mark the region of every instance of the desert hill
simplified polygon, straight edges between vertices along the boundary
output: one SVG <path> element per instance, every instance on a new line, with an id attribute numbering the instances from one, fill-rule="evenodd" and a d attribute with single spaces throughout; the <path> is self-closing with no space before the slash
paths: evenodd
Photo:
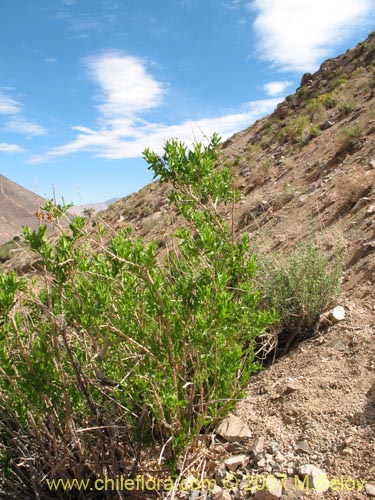
<path id="1" fill-rule="evenodd" d="M 38 222 L 35 214 L 39 206 L 44 204 L 44 199 L 30 191 L 1 175 L 0 176 L 0 243 L 4 243 L 10 240 L 14 237 L 22 233 L 22 226 L 26 225 L 35 228 Z"/>
<path id="2" fill-rule="evenodd" d="M 373 138 L 375 130 L 374 88 L 375 84 L 374 68 L 375 37 L 371 34 L 367 41 L 336 59 L 326 61 L 315 75 L 304 75 L 301 87 L 278 106 L 273 114 L 257 122 L 248 129 L 237 134 L 223 144 L 222 163 L 231 167 L 242 195 L 241 208 L 236 213 L 238 234 L 244 231 L 254 233 L 261 227 L 264 233 L 270 233 L 278 246 L 288 245 L 311 231 L 344 231 L 352 265 L 360 248 L 358 238 L 352 239 L 346 223 L 355 215 L 362 227 L 361 236 L 364 244 L 371 236 L 368 220 L 372 200 L 370 194 L 374 178 L 375 155 Z M 164 186 L 152 183 L 138 192 L 118 201 L 108 210 L 101 214 L 102 219 L 117 229 L 130 224 L 143 236 L 160 238 L 173 232 L 174 214 L 170 213 L 167 205 Z M 353 206 L 360 200 L 359 204 L 352 213 Z"/>
<path id="3" fill-rule="evenodd" d="M 316 73 L 304 75 L 296 93 L 287 97 L 272 114 L 258 121 L 252 126 L 228 139 L 222 146 L 222 163 L 231 168 L 241 193 L 240 207 L 235 214 L 238 234 L 262 235 L 262 243 L 268 250 L 287 248 L 312 233 L 323 238 L 328 249 L 338 239 L 346 248 L 348 288 L 365 278 L 371 278 L 375 263 L 373 252 L 375 245 L 372 223 L 375 213 L 373 188 L 375 176 L 375 33 L 371 33 L 367 40 L 338 58 L 325 61 Z M 130 225 L 146 239 L 157 238 L 162 248 L 174 230 L 176 218 L 168 207 L 165 186 L 155 182 L 135 193 L 114 203 L 110 208 L 100 214 L 101 219 L 115 230 Z"/>
<path id="4" fill-rule="evenodd" d="M 231 168 L 241 193 L 241 202 L 234 216 L 238 235 L 248 232 L 261 251 L 287 253 L 295 244 L 313 237 L 331 255 L 338 243 L 345 251 L 345 269 L 342 293 L 337 303 L 346 309 L 346 321 L 331 326 L 250 380 L 247 398 L 237 406 L 235 413 L 250 429 L 251 438 L 237 446 L 219 439 L 197 451 L 191 458 L 202 465 L 191 466 L 189 473 L 196 477 L 202 474 L 218 478 L 223 471 L 235 471 L 238 478 L 256 474 L 276 474 L 281 471 L 293 478 L 303 465 L 313 465 L 332 478 L 363 479 L 362 490 L 329 489 L 323 498 L 365 499 L 375 495 L 375 450 L 374 446 L 375 412 L 375 318 L 374 279 L 375 275 L 375 32 L 367 40 L 337 58 L 324 62 L 316 73 L 304 75 L 296 93 L 286 98 L 273 113 L 226 141 L 222 147 L 222 162 Z M 129 224 L 146 239 L 157 239 L 162 250 L 172 237 L 177 218 L 167 205 L 165 186 L 154 182 L 137 193 L 118 201 L 99 217 L 115 231 Z M 217 499 L 250 498 L 245 491 L 232 493 L 218 491 Z M 284 489 L 282 498 L 298 498 L 289 481 L 289 489 Z M 302 498 L 321 498 L 320 493 L 303 492 Z M 255 498 L 280 498 L 277 493 L 263 496 L 258 493 Z"/>
<path id="5" fill-rule="evenodd" d="M 91 215 L 100 211 L 104 211 L 105 210 L 111 205 L 118 200 L 116 199 L 118 198 L 112 198 L 112 199 L 104 201 L 104 202 L 93 203 L 89 203 L 81 205 L 76 205 L 72 207 L 69 211 L 70 214 L 75 215 L 84 215 L 86 214 Z"/>
<path id="6" fill-rule="evenodd" d="M 222 146 L 221 162 L 231 168 L 241 193 L 240 203 L 234 215 L 237 236 L 248 232 L 258 252 L 265 252 L 281 259 L 298 243 L 313 238 L 329 256 L 340 246 L 345 252 L 343 289 L 336 303 L 345 309 L 345 319 L 337 323 L 327 319 L 313 336 L 270 364 L 250 380 L 246 396 L 235 408 L 238 435 L 213 434 L 184 457 L 183 477 L 215 478 L 220 486 L 216 492 L 169 492 L 164 498 L 223 500 L 253 498 L 267 500 L 305 498 L 351 499 L 362 500 L 375 496 L 375 298 L 374 294 L 375 250 L 375 32 L 355 48 L 336 58 L 324 62 L 316 73 L 304 75 L 296 93 L 286 98 L 273 113 L 226 141 Z M 158 240 L 161 257 L 171 241 L 178 221 L 176 215 L 168 205 L 166 186 L 155 181 L 138 192 L 115 202 L 111 207 L 90 219 L 92 225 L 102 222 L 110 234 L 128 226 L 147 240 Z M 325 475 L 331 480 L 340 478 L 322 493 L 313 490 L 297 492 L 294 481 L 297 476 L 311 476 L 311 486 Z M 270 476 L 277 480 L 288 478 L 284 485 L 277 481 L 275 492 L 250 490 L 249 477 Z M 224 490 L 222 481 L 227 473 L 233 473 L 238 481 L 233 491 Z"/>

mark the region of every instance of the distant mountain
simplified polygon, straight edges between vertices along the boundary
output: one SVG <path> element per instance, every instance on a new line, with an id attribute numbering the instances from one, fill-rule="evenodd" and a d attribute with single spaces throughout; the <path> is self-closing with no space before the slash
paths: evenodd
<path id="1" fill-rule="evenodd" d="M 38 224 L 36 213 L 39 207 L 44 204 L 44 199 L 5 177 L 0 174 L 0 244 L 4 243 L 10 240 L 14 237 L 22 233 L 22 226 L 26 225 L 35 228 Z"/>
<path id="2" fill-rule="evenodd" d="M 92 213 L 96 213 L 103 210 L 106 210 L 107 208 L 118 200 L 118 198 L 112 198 L 112 199 L 102 202 L 94 203 L 90 203 L 79 206 L 73 206 L 69 211 L 71 214 L 76 215 L 83 215 L 87 210 L 92 211 Z"/>

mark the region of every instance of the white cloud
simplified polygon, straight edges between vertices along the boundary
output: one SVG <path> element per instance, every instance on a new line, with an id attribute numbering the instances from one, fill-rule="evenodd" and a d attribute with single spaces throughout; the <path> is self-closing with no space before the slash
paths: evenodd
<path id="1" fill-rule="evenodd" d="M 19 146 L 15 144 L 1 143 L 0 144 L 0 152 L 10 153 L 23 152 L 24 150 Z"/>
<path id="2" fill-rule="evenodd" d="M 5 94 L 0 94 L 0 114 L 4 114 L 9 117 L 5 124 L 5 129 L 8 131 L 22 134 L 29 136 L 42 135 L 46 133 L 45 129 L 36 123 L 30 121 L 25 119 L 22 113 L 22 104 L 11 97 Z"/>
<path id="3" fill-rule="evenodd" d="M 263 88 L 267 95 L 272 97 L 280 95 L 289 87 L 293 84 L 289 81 L 273 81 L 275 82 L 270 82 L 263 85 Z"/>
<path id="4" fill-rule="evenodd" d="M 57 62 L 57 59 L 53 57 L 46 57 L 44 60 L 44 62 L 51 64 L 53 64 Z"/>
<path id="5" fill-rule="evenodd" d="M 151 109 L 160 103 L 161 97 L 163 93 L 163 88 L 162 84 L 153 79 L 147 72 L 144 64 L 141 60 L 131 56 L 122 55 L 115 52 L 104 54 L 98 57 L 86 59 L 86 63 L 92 76 L 102 88 L 104 102 L 98 106 L 98 111 L 108 118 L 112 118 L 118 116 L 127 116 Z"/>
<path id="6" fill-rule="evenodd" d="M 76 4 L 76 0 L 62 0 L 62 3 L 68 6 L 72 6 L 72 5 Z"/>
<path id="7" fill-rule="evenodd" d="M 0 94 L 0 114 L 12 115 L 15 114 L 19 113 L 21 110 L 21 104 L 17 101 L 10 97 L 5 94 Z"/>
<path id="8" fill-rule="evenodd" d="M 253 0 L 249 5 L 250 10 L 256 10 L 256 17 L 253 25 L 259 38 L 258 50 L 263 59 L 275 64 L 285 70 L 291 70 L 300 72 L 315 70 L 322 59 L 328 56 L 333 47 L 354 31 L 360 25 L 367 25 L 374 17 L 375 0 Z"/>
<path id="9" fill-rule="evenodd" d="M 143 115 L 160 104 L 165 91 L 165 86 L 153 78 L 147 71 L 145 63 L 140 59 L 114 52 L 83 60 L 91 76 L 101 88 L 97 109 L 99 113 L 99 125 L 96 129 L 81 125 L 73 127 L 77 137 L 70 142 L 54 148 L 43 155 L 33 156 L 28 162 L 37 163 L 79 152 L 88 152 L 97 157 L 112 159 L 121 159 L 139 157 L 144 149 L 148 147 L 160 152 L 166 140 L 175 137 L 189 144 L 210 136 L 216 131 L 225 139 L 245 127 L 250 125 L 258 118 L 272 111 L 281 99 L 276 98 L 254 101 L 243 106 L 240 112 L 212 118 L 201 119 L 196 121 L 188 120 L 178 124 L 169 125 L 147 121 Z"/>
<path id="10" fill-rule="evenodd" d="M 54 148 L 45 155 L 35 156 L 30 159 L 30 163 L 37 163 L 66 155 L 83 151 L 92 152 L 95 156 L 110 159 L 121 159 L 139 157 L 147 146 L 160 153 L 166 140 L 175 137 L 190 145 L 197 140 L 201 140 L 212 135 L 216 131 L 225 139 L 241 129 L 250 125 L 257 119 L 272 111 L 281 100 L 277 98 L 251 102 L 247 104 L 244 111 L 215 118 L 208 118 L 195 121 L 187 121 L 174 125 L 170 125 L 118 119 L 109 126 L 96 130 L 80 126 L 74 128 L 80 133 L 73 142 Z"/>
<path id="11" fill-rule="evenodd" d="M 46 130 L 38 124 L 27 120 L 20 116 L 16 116 L 10 120 L 6 122 L 6 129 L 9 131 L 21 134 L 28 136 L 33 136 L 44 135 L 46 132 Z"/>

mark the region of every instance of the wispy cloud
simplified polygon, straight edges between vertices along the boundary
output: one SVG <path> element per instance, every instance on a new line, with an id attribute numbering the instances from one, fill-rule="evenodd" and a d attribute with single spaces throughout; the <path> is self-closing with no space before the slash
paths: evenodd
<path id="1" fill-rule="evenodd" d="M 15 153 L 22 152 L 25 150 L 19 146 L 15 144 L 1 143 L 0 144 L 0 152 L 11 153 Z"/>
<path id="2" fill-rule="evenodd" d="M 6 122 L 6 126 L 7 130 L 13 132 L 25 135 L 26 136 L 35 136 L 42 135 L 46 134 L 46 130 L 38 124 L 27 120 L 20 116 L 20 117 L 17 116 Z"/>
<path id="3" fill-rule="evenodd" d="M 85 62 L 92 76 L 100 86 L 102 90 L 102 103 L 98 107 L 99 112 L 108 118 L 123 116 L 129 116 L 152 108 L 159 104 L 164 90 L 162 85 L 149 75 L 143 62 L 135 57 L 125 55 L 115 52 L 111 52 L 100 56 L 86 59 Z"/>
<path id="4" fill-rule="evenodd" d="M 215 117 L 206 118 L 194 121 L 188 119 L 182 123 L 170 125 L 146 120 L 147 113 L 161 104 L 166 91 L 166 85 L 154 79 L 143 60 L 116 52 L 111 52 L 83 60 L 90 75 L 100 87 L 97 106 L 99 127 L 95 128 L 80 125 L 72 128 L 77 134 L 74 140 L 66 144 L 53 148 L 43 155 L 33 156 L 29 161 L 33 163 L 47 161 L 82 151 L 88 152 L 97 157 L 112 159 L 121 159 L 139 157 L 147 146 L 160 152 L 166 140 L 175 136 L 189 144 L 209 136 L 216 131 L 224 138 L 251 124 L 258 118 L 272 111 L 280 99 L 276 98 L 246 103 L 239 112 Z"/>
<path id="5" fill-rule="evenodd" d="M 332 49 L 359 26 L 367 24 L 374 19 L 375 7 L 374 0 L 254 0 L 247 6 L 257 14 L 253 25 L 258 36 L 258 51 L 263 59 L 272 63 L 284 70 L 291 70 L 300 72 L 315 70 L 322 59 L 328 56 Z"/>
<path id="6" fill-rule="evenodd" d="M 240 8 L 244 0 L 227 0 L 223 1 L 223 6 L 228 9 L 230 10 L 234 10 Z"/>
<path id="7" fill-rule="evenodd" d="M 9 116 L 5 124 L 5 129 L 8 131 L 17 133 L 29 136 L 42 135 L 46 133 L 46 130 L 37 123 L 27 120 L 22 113 L 22 104 L 18 101 L 6 94 L 0 93 L 0 113 Z"/>
<path id="8" fill-rule="evenodd" d="M 3 94 L 0 94 L 0 114 L 11 115 L 16 114 L 21 112 L 22 105 L 17 101 L 7 95 Z"/>
<path id="9" fill-rule="evenodd" d="M 74 127 L 79 132 L 75 140 L 67 144 L 52 149 L 45 155 L 35 156 L 30 159 L 30 163 L 38 163 L 74 153 L 85 151 L 90 152 L 97 157 L 112 159 L 121 159 L 139 157 L 147 146 L 160 152 L 166 140 L 173 137 L 180 139 L 189 144 L 197 140 L 202 140 L 211 135 L 216 131 L 225 139 L 245 127 L 250 125 L 257 119 L 272 111 L 281 100 L 277 98 L 251 102 L 247 104 L 242 112 L 194 121 L 188 120 L 180 124 L 168 125 L 162 123 L 134 122 L 117 120 L 107 127 L 95 130 L 84 127 Z"/>
<path id="10" fill-rule="evenodd" d="M 96 12 L 96 15 L 74 11 L 66 8 L 53 15 L 54 19 L 62 21 L 66 24 L 66 30 L 75 38 L 84 38 L 89 36 L 93 32 L 97 33 L 98 31 L 103 32 L 111 30 L 116 23 L 117 19 L 115 14 L 112 13 L 107 9 Z"/>
<path id="11" fill-rule="evenodd" d="M 64 5 L 71 6 L 76 4 L 76 0 L 62 0 L 62 2 Z"/>
<path id="12" fill-rule="evenodd" d="M 57 62 L 57 59 L 53 57 L 47 57 L 44 59 L 44 63 L 45 62 L 49 64 L 53 64 Z"/>
<path id="13" fill-rule="evenodd" d="M 275 82 L 270 82 L 263 85 L 263 88 L 267 95 L 272 97 L 282 95 L 285 90 L 292 85 L 292 81 L 273 81 Z"/>

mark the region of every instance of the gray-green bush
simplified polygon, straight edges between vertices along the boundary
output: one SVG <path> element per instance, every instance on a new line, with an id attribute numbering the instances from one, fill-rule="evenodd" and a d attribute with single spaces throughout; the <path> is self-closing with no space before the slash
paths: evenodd
<path id="1" fill-rule="evenodd" d="M 292 250 L 287 258 L 281 255 L 272 253 L 260 257 L 258 261 L 258 269 L 257 284 L 262 293 L 264 306 L 274 308 L 279 317 L 278 326 L 279 335 L 283 335 L 283 342 L 287 347 L 297 339 L 301 340 L 311 334 L 319 320 L 320 314 L 331 306 L 340 289 L 342 274 L 342 251 L 338 248 L 331 260 L 326 257 L 319 246 L 310 239 L 305 243 L 300 243 Z"/>

